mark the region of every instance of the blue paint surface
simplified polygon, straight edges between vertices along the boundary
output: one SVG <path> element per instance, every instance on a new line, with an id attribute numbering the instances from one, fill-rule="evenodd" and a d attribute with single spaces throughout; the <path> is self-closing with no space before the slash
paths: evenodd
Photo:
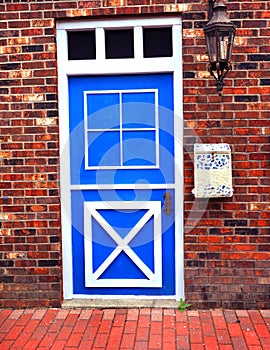
<path id="1" fill-rule="evenodd" d="M 174 213 L 167 217 L 161 210 L 162 234 L 162 288 L 149 288 L 129 287 L 105 287 L 85 288 L 84 243 L 84 224 L 83 209 L 85 201 L 159 201 L 162 207 L 166 183 L 174 183 L 174 145 L 173 128 L 174 124 L 173 105 L 173 81 L 171 74 L 161 74 L 157 75 L 69 77 L 70 107 L 70 152 L 71 184 L 164 184 L 164 189 L 156 190 L 95 190 L 71 191 L 72 214 L 73 282 L 74 294 L 127 295 L 175 295 L 175 268 Z M 143 216 L 147 209 L 130 210 L 96 209 L 99 213 L 117 233 L 123 239 Z M 148 221 L 128 245 L 150 269 L 154 273 L 154 218 L 150 217 Z M 92 224 L 92 238 L 93 266 L 95 272 L 117 246 L 115 242 L 94 218 Z M 144 275 L 125 253 L 121 252 L 109 267 L 101 275 L 100 279 L 145 279 Z M 158 89 L 158 120 L 155 115 L 156 111 L 154 104 L 155 98 L 154 92 L 124 92 L 133 89 Z M 84 105 L 84 91 L 91 91 L 86 98 L 86 105 Z M 88 148 L 88 160 L 85 161 L 84 148 Z M 154 169 L 141 169 L 141 167 L 155 166 Z M 170 191 L 173 197 L 172 208 L 174 208 L 174 191 Z M 116 167 L 114 169 L 103 169 L 104 166 Z M 134 165 L 138 169 L 124 169 Z M 156 140 L 159 146 L 156 154 Z M 87 116 L 85 121 L 84 116 L 85 109 Z"/>

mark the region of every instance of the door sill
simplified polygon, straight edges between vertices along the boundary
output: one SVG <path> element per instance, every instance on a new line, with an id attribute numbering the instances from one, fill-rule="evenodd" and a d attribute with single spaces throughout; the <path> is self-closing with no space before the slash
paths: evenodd
<path id="1" fill-rule="evenodd" d="M 62 308 L 66 309 L 75 308 L 95 308 L 99 309 L 108 308 L 178 308 L 179 302 L 174 299 L 120 299 L 122 298 L 116 299 L 85 299 L 81 298 L 83 299 L 78 299 L 64 300 L 62 304 Z"/>

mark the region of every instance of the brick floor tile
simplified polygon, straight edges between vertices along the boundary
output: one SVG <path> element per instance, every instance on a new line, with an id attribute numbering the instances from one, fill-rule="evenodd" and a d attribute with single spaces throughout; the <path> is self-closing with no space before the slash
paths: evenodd
<path id="1" fill-rule="evenodd" d="M 18 338 L 24 327 L 23 326 L 19 326 L 15 325 L 8 333 L 5 338 L 6 339 L 12 340 L 12 339 L 14 340 Z"/>
<path id="2" fill-rule="evenodd" d="M 260 312 L 264 318 L 270 318 L 270 309 L 268 310 L 260 310 Z"/>
<path id="3" fill-rule="evenodd" d="M 199 311 L 193 310 L 189 310 L 187 311 L 188 317 L 199 317 Z"/>
<path id="4" fill-rule="evenodd" d="M 203 337 L 202 338 L 202 333 L 201 329 L 197 328 L 192 328 L 194 329 L 189 329 L 190 343 L 202 343 Z"/>
<path id="5" fill-rule="evenodd" d="M 223 310 L 215 309 L 217 310 L 212 310 L 211 313 L 212 317 L 220 316 L 223 317 L 224 315 Z"/>
<path id="6" fill-rule="evenodd" d="M 182 312 L 178 311 L 176 313 L 176 322 L 187 322 L 187 311 Z"/>
<path id="7" fill-rule="evenodd" d="M 223 315 L 221 316 L 213 316 L 213 322 L 216 329 L 227 329 L 227 326 L 226 321 L 224 316 Z"/>
<path id="8" fill-rule="evenodd" d="M 68 326 L 63 326 L 60 330 L 60 331 L 57 337 L 57 341 L 58 339 L 61 340 L 67 340 L 70 336 L 72 332 L 72 327 Z"/>
<path id="9" fill-rule="evenodd" d="M 110 330 L 112 325 L 112 320 L 106 320 L 102 319 L 98 329 L 98 333 L 109 333 Z"/>
<path id="10" fill-rule="evenodd" d="M 118 314 L 117 316 L 116 314 L 113 322 L 113 326 L 116 327 L 123 327 L 125 323 L 126 317 L 126 315 L 124 314 Z"/>
<path id="11" fill-rule="evenodd" d="M 175 309 L 164 309 L 163 312 L 164 315 L 167 316 L 175 316 L 176 314 L 176 313 Z"/>
<path id="12" fill-rule="evenodd" d="M 13 312 L 10 310 L 6 309 L 4 310 L 0 310 L 0 328 L 1 326 L 10 315 Z"/>
<path id="13" fill-rule="evenodd" d="M 138 309 L 129 309 L 127 314 L 127 318 L 125 319 L 130 320 L 136 320 L 138 319 L 139 311 Z"/>
<path id="14" fill-rule="evenodd" d="M 80 312 L 82 312 L 78 309 L 71 309 L 70 312 L 70 314 L 80 315 Z"/>
<path id="15" fill-rule="evenodd" d="M 149 340 L 149 348 L 154 349 L 161 349 L 162 347 L 161 348 L 162 342 L 162 335 L 160 334 L 156 334 L 150 333 Z"/>
<path id="16" fill-rule="evenodd" d="M 254 327 L 250 319 L 251 318 L 240 318 L 239 321 L 240 321 L 239 323 L 242 330 L 254 330 Z"/>
<path id="17" fill-rule="evenodd" d="M 166 328 L 175 328 L 175 316 L 173 315 L 164 315 L 163 318 L 163 327 Z"/>
<path id="18" fill-rule="evenodd" d="M 185 335 L 180 335 L 182 336 L 177 336 L 176 341 L 176 345 L 177 349 L 182 350 L 190 350 L 191 346 L 189 341 L 189 337 Z"/>
<path id="19" fill-rule="evenodd" d="M 119 349 L 122 336 L 122 327 L 112 327 L 109 337 L 108 341 L 107 348 L 106 350 L 112 350 Z"/>
<path id="20" fill-rule="evenodd" d="M 202 330 L 204 335 L 211 336 L 215 336 L 215 330 L 213 325 L 210 321 L 209 323 L 204 322 L 201 324 Z"/>
<path id="21" fill-rule="evenodd" d="M 259 345 L 250 345 L 249 347 L 248 345 L 248 350 L 263 350 L 263 348 Z"/>
<path id="22" fill-rule="evenodd" d="M 11 349 L 12 343 L 13 345 L 13 340 L 5 340 L 1 342 L 1 350 L 7 350 Z"/>
<path id="23" fill-rule="evenodd" d="M 16 325 L 19 326 L 24 326 L 29 322 L 31 318 L 31 314 L 27 314 L 23 313 L 20 318 L 16 321 Z"/>
<path id="24" fill-rule="evenodd" d="M 43 318 L 47 311 L 47 309 L 37 309 L 32 316 L 32 319 L 41 320 Z"/>
<path id="25" fill-rule="evenodd" d="M 164 329 L 163 334 L 163 344 L 168 343 L 174 344 L 175 342 L 175 330 L 173 329 Z"/>
<path id="26" fill-rule="evenodd" d="M 253 323 L 254 324 L 263 324 L 264 322 L 263 317 L 262 319 L 261 313 L 257 310 L 251 310 L 249 311 L 248 312 L 249 316 Z"/>
<path id="27" fill-rule="evenodd" d="M 18 320 L 23 313 L 25 311 L 21 309 L 17 310 L 13 310 L 9 317 L 9 319 L 11 319 Z"/>
<path id="28" fill-rule="evenodd" d="M 268 329 L 265 324 L 254 324 L 255 330 L 259 338 L 269 338 L 270 340 L 270 333 Z"/>
<path id="29" fill-rule="evenodd" d="M 231 337 L 232 341 L 233 349 L 235 350 L 248 350 L 248 348 L 243 338 L 241 337 L 232 337 L 232 339 Z"/>
<path id="30" fill-rule="evenodd" d="M 73 330 L 74 333 L 83 333 L 85 330 L 87 326 L 88 321 L 83 319 L 78 319 Z"/>
<path id="31" fill-rule="evenodd" d="M 40 320 L 36 319 L 30 319 L 29 321 L 24 328 L 24 333 L 30 332 L 28 333 L 33 333 L 38 326 L 40 322 Z"/>
<path id="32" fill-rule="evenodd" d="M 151 314 L 151 321 L 162 321 L 163 316 L 163 312 L 162 309 L 158 309 L 160 308 L 156 309 L 152 309 Z"/>
<path id="33" fill-rule="evenodd" d="M 219 350 L 219 347 L 215 336 L 205 336 L 203 340 L 204 344 L 205 344 L 205 348 L 208 350 Z"/>
<path id="34" fill-rule="evenodd" d="M 72 333 L 69 338 L 67 342 L 66 347 L 76 347 L 76 349 L 79 345 L 82 339 L 82 334 L 80 333 Z"/>
<path id="35" fill-rule="evenodd" d="M 216 330 L 216 335 L 218 343 L 219 344 L 229 344 L 231 341 L 230 336 L 228 330 L 224 329 L 220 329 Z"/>
<path id="36" fill-rule="evenodd" d="M 143 308 L 139 310 L 139 314 L 142 315 L 150 315 L 151 313 L 151 309 L 149 308 Z"/>
<path id="37" fill-rule="evenodd" d="M 38 344 L 40 343 L 40 339 L 28 339 L 30 340 L 26 343 L 25 348 L 25 349 L 30 350 L 34 350 L 38 349 Z"/>
<path id="38" fill-rule="evenodd" d="M 66 318 L 64 324 L 66 326 L 74 327 L 74 326 L 76 323 L 79 316 L 78 314 L 69 314 Z"/>
<path id="39" fill-rule="evenodd" d="M 31 338 L 30 339 L 30 340 L 34 340 L 39 339 L 40 342 L 42 338 L 46 333 L 48 329 L 48 327 L 40 326 L 38 326 L 32 334 Z"/>
<path id="40" fill-rule="evenodd" d="M 104 321 L 105 319 L 108 320 L 113 320 L 115 314 L 115 310 L 113 309 L 106 309 L 105 311 L 104 309 L 103 317 Z"/>
<path id="41" fill-rule="evenodd" d="M 270 343 L 269 339 L 263 338 L 260 339 L 260 340 L 263 347 L 263 350 L 270 350 Z"/>
<path id="42" fill-rule="evenodd" d="M 235 323 L 232 323 L 228 324 L 228 326 L 229 332 L 231 337 L 242 337 L 243 335 L 240 325 L 241 324 Z"/>
<path id="43" fill-rule="evenodd" d="M 176 325 L 176 335 L 188 335 L 189 330 L 188 327 L 187 323 L 183 323 L 177 322 Z"/>
<path id="44" fill-rule="evenodd" d="M 83 350 L 87 350 L 90 349 L 89 344 L 89 342 L 85 340 L 82 340 L 79 345 L 77 349 Z"/>
<path id="45" fill-rule="evenodd" d="M 82 309 L 80 315 L 79 314 L 79 319 L 84 319 L 89 320 L 92 314 L 92 311 L 94 310 L 90 309 Z"/>
<path id="46" fill-rule="evenodd" d="M 190 316 L 188 317 L 189 327 L 192 328 L 190 329 L 201 328 L 201 325 L 199 317 L 193 317 L 195 316 L 190 317 Z"/>
<path id="47" fill-rule="evenodd" d="M 92 341 L 94 340 L 98 330 L 98 327 L 94 327 L 88 326 L 87 327 L 84 333 L 83 332 L 82 340 L 87 341 Z"/>
<path id="48" fill-rule="evenodd" d="M 15 319 L 8 319 L 10 318 L 6 319 L 4 323 L 2 325 L 0 329 L 0 332 L 6 333 L 10 331 L 14 325 L 15 325 L 16 321 Z"/>
<path id="49" fill-rule="evenodd" d="M 236 312 L 235 310 L 236 314 L 239 318 L 242 317 L 248 317 L 249 316 L 247 311 L 245 310 L 236 310 Z"/>
<path id="50" fill-rule="evenodd" d="M 126 321 L 124 328 L 124 333 L 132 333 L 132 334 L 136 332 L 137 325 L 137 321 L 135 320 L 130 320 Z"/>
<path id="51" fill-rule="evenodd" d="M 65 347 L 66 343 L 66 340 L 56 340 L 52 346 L 51 350 L 61 350 L 67 348 Z M 87 348 L 88 347 L 84 348 L 87 349 Z"/>
<path id="52" fill-rule="evenodd" d="M 20 337 L 17 338 L 13 345 L 14 348 L 23 349 L 25 349 L 25 346 L 28 341 L 30 338 L 32 334 L 30 333 L 22 332 L 20 336 Z"/>
<path id="53" fill-rule="evenodd" d="M 39 345 L 41 348 L 41 346 L 45 347 L 47 346 L 51 346 L 55 340 L 57 336 L 57 333 L 46 333 L 43 338 Z"/>
<path id="54" fill-rule="evenodd" d="M 249 330 L 244 330 L 243 332 L 246 342 L 248 346 L 253 345 L 260 345 L 260 342 L 257 335 L 255 331 L 251 330 L 247 331 Z"/>
<path id="55" fill-rule="evenodd" d="M 61 309 L 63 310 L 58 310 L 58 312 L 56 316 L 55 315 L 55 319 L 66 319 L 66 318 L 69 314 L 69 310 Z"/>
<path id="56" fill-rule="evenodd" d="M 141 342 L 136 342 L 134 346 L 134 350 L 147 350 L 148 348 L 148 344 L 145 340 L 145 342 L 139 341 Z"/>
<path id="57" fill-rule="evenodd" d="M 204 350 L 205 348 L 206 347 L 202 344 L 191 344 L 190 350 Z"/>
<path id="58" fill-rule="evenodd" d="M 51 323 L 49 327 L 48 332 L 60 332 L 61 329 L 63 324 L 64 324 L 64 319 L 59 319 L 55 320 Z"/>
<path id="59" fill-rule="evenodd" d="M 46 314 L 44 316 L 40 323 L 41 326 L 49 326 L 54 320 L 58 312 L 57 310 L 48 310 Z"/>
<path id="60" fill-rule="evenodd" d="M 105 348 L 109 337 L 109 333 L 98 333 L 96 336 L 95 341 L 94 339 L 93 347 L 99 348 L 97 347 L 104 348 Z"/>
<path id="61" fill-rule="evenodd" d="M 155 335 L 156 334 L 162 334 L 162 322 L 158 322 L 160 321 L 156 322 L 151 322 L 150 327 L 150 333 Z"/>
<path id="62" fill-rule="evenodd" d="M 235 312 L 231 310 L 225 310 L 224 312 L 224 316 L 227 323 L 235 323 L 237 321 L 237 317 Z"/>
<path id="63" fill-rule="evenodd" d="M 232 345 L 220 345 L 219 348 L 219 350 L 234 350 Z"/>
<path id="64" fill-rule="evenodd" d="M 148 315 L 141 315 L 140 313 L 138 320 L 138 327 L 140 327 L 144 328 L 145 327 L 149 327 L 150 323 L 150 316 Z"/>
<path id="65" fill-rule="evenodd" d="M 140 327 L 138 329 L 137 327 L 136 334 L 136 342 L 138 342 L 147 341 L 149 336 L 149 327 L 143 327 L 145 328 Z"/>
<path id="66" fill-rule="evenodd" d="M 123 333 L 121 342 L 120 347 L 122 349 L 133 349 L 135 340 L 135 333 L 133 334 L 124 334 Z"/>

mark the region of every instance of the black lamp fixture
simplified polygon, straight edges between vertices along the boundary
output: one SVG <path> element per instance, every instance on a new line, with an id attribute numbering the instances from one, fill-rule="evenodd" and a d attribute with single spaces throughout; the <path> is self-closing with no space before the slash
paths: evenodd
<path id="1" fill-rule="evenodd" d="M 226 15 L 227 6 L 221 1 L 209 0 L 209 21 L 204 28 L 205 38 L 206 36 L 207 51 L 209 58 L 210 64 L 209 62 L 208 70 L 212 76 L 216 79 L 216 84 L 219 95 L 221 95 L 224 84 L 224 79 L 231 69 L 231 63 L 230 63 L 232 52 L 233 43 L 236 31 L 235 25 L 230 21 Z"/>

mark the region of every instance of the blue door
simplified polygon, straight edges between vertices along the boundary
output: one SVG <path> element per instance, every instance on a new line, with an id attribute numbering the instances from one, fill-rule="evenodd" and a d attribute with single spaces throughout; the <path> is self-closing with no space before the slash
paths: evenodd
<path id="1" fill-rule="evenodd" d="M 70 151 L 71 205 L 73 284 L 73 295 L 104 295 L 175 296 L 175 254 L 174 199 L 175 185 L 173 95 L 173 78 L 171 74 L 155 74 L 151 75 L 83 76 L 69 78 Z"/>

